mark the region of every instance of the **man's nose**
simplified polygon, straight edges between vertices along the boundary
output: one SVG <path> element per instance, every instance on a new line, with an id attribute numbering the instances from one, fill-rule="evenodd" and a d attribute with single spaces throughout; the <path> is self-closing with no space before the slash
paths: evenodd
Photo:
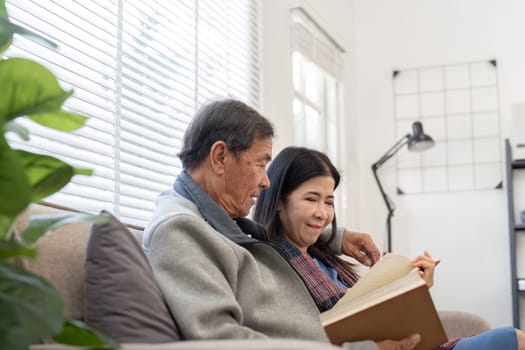
<path id="1" fill-rule="evenodd" d="M 264 176 L 262 177 L 260 186 L 265 189 L 270 187 L 270 180 L 266 171 L 264 172 Z"/>

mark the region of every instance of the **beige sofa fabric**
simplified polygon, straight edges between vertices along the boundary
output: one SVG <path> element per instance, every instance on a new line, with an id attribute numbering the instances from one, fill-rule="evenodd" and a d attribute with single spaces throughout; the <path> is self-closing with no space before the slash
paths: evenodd
<path id="1" fill-rule="evenodd" d="M 206 341 L 185 341 L 172 343 L 158 344 L 122 344 L 121 350 L 244 350 L 248 349 L 253 350 L 341 350 L 341 348 L 322 343 L 311 341 L 306 341 L 290 339 L 276 339 L 274 340 L 228 340 Z M 51 344 L 49 345 L 40 345 L 32 346 L 30 350 L 79 350 L 74 347 L 55 345 Z"/>
<path id="2" fill-rule="evenodd" d="M 490 324 L 486 320 L 479 316 L 471 313 L 452 310 L 440 310 L 438 312 L 448 338 L 464 337 L 483 332 L 492 328 Z"/>
<path id="3" fill-rule="evenodd" d="M 53 233 L 40 239 L 37 244 L 39 253 L 38 259 L 24 262 L 25 266 L 30 270 L 42 276 L 48 280 L 57 288 L 64 298 L 66 318 L 84 320 L 83 308 L 84 268 L 86 244 L 90 229 L 90 225 L 85 223 L 76 223 L 62 227 Z M 161 344 L 123 344 L 123 350 L 205 350 L 224 350 L 228 349 L 237 350 L 244 349 L 267 350 L 285 350 L 306 349 L 333 350 L 338 348 L 330 345 L 307 341 L 281 339 L 283 340 L 232 340 L 210 341 L 189 341 Z M 490 324 L 478 316 L 470 313 L 457 311 L 438 311 L 448 336 L 449 337 L 460 337 L 467 336 L 490 329 Z M 54 208 L 39 204 L 33 204 L 17 221 L 15 228 L 18 233 L 27 225 L 28 215 L 60 213 L 64 210 Z M 45 345 L 33 345 L 31 349 L 46 350 L 68 350 L 79 349 L 56 344 L 47 344 Z M 142 233 L 138 230 L 130 230 L 139 241 Z"/>
<path id="4" fill-rule="evenodd" d="M 38 255 L 36 259 L 25 259 L 23 263 L 24 267 L 51 282 L 64 298 L 65 315 L 66 319 L 83 319 L 84 264 L 86 253 L 86 246 L 90 225 L 86 223 L 76 223 L 62 226 L 52 233 L 40 238 L 37 242 Z M 15 234 L 18 235 L 27 225 L 27 219 L 29 215 L 50 214 L 63 213 L 63 210 L 36 204 L 32 204 L 27 211 L 20 216 L 15 225 Z"/>

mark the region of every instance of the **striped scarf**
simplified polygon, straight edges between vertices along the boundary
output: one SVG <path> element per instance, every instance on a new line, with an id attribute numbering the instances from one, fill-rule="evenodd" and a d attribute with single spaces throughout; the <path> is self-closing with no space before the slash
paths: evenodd
<path id="1" fill-rule="evenodd" d="M 300 251 L 297 247 L 288 241 L 281 237 L 277 237 L 273 242 L 275 248 L 292 266 L 303 280 L 318 308 L 321 312 L 332 308 L 339 299 L 345 294 L 346 290 L 333 282 L 315 263 L 309 255 Z M 319 259 L 323 258 L 315 256 Z"/>
<path id="2" fill-rule="evenodd" d="M 321 261 L 325 265 L 329 267 L 334 269 L 337 273 L 339 280 L 349 288 L 351 288 L 358 280 L 360 276 L 352 270 L 352 265 L 348 262 L 343 262 L 341 258 L 327 252 L 327 251 L 320 248 L 316 245 L 312 245 L 314 246 L 309 247 L 308 251 L 310 255 Z"/>
<path id="3" fill-rule="evenodd" d="M 452 350 L 455 346 L 461 339 L 456 337 L 449 340 L 445 343 L 433 349 L 434 350 Z"/>

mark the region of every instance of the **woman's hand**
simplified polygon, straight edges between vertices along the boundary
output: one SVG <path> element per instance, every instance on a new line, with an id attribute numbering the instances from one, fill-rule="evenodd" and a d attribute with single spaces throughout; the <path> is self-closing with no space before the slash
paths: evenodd
<path id="1" fill-rule="evenodd" d="M 417 256 L 412 262 L 412 266 L 419 268 L 419 273 L 426 283 L 429 288 L 433 286 L 434 272 L 437 261 L 433 259 L 426 250 L 423 255 Z"/>

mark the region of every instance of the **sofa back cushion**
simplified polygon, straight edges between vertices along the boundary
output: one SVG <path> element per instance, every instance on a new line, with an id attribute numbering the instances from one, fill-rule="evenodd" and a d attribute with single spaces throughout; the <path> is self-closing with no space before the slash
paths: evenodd
<path id="1" fill-rule="evenodd" d="M 93 225 L 88 242 L 85 272 L 85 320 L 87 324 L 120 342 L 158 343 L 174 341 L 180 339 L 177 327 L 164 300 L 160 290 L 155 281 L 151 267 L 137 240 L 119 220 L 112 216 L 108 223 Z"/>
<path id="2" fill-rule="evenodd" d="M 37 259 L 24 259 L 21 263 L 26 269 L 48 280 L 62 295 L 64 303 L 65 318 L 83 320 L 84 263 L 86 254 L 86 244 L 89 233 L 89 223 L 75 223 L 62 226 L 51 233 L 40 238 L 36 243 L 38 254 Z M 45 214 L 63 214 L 64 210 L 50 207 L 39 204 L 31 204 L 28 209 L 19 216 L 15 224 L 15 233 L 18 237 L 27 226 L 29 216 Z"/>

